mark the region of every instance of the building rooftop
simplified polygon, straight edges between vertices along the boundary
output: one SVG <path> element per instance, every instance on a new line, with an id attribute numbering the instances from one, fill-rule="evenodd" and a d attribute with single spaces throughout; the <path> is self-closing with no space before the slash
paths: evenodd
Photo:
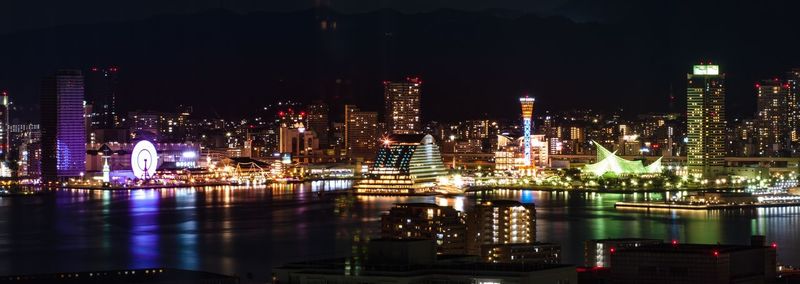
<path id="1" fill-rule="evenodd" d="M 657 244 L 619 250 L 618 253 L 631 252 L 641 252 L 664 253 L 696 254 L 730 253 L 731 252 L 769 248 L 762 246 L 736 245 L 702 244 L 675 244 L 667 243 L 665 244 Z"/>
<path id="2" fill-rule="evenodd" d="M 410 202 L 408 203 L 394 203 L 395 206 L 400 206 L 419 207 L 423 207 L 438 208 L 443 207 L 436 204 L 431 203 L 419 202 Z"/>
<path id="3" fill-rule="evenodd" d="M 478 274 L 507 275 L 515 275 L 532 272 L 553 269 L 574 267 L 573 265 L 561 264 L 505 263 L 495 263 L 473 262 L 462 263 L 460 262 L 443 262 L 425 265 L 367 264 L 362 266 L 362 275 L 375 275 L 390 274 L 394 276 L 413 276 L 429 274 L 447 274 L 460 275 L 465 274 L 474 275 Z M 335 259 L 291 263 L 275 269 L 280 269 L 303 270 L 307 273 L 316 273 L 325 274 L 328 270 L 332 273 L 340 273 L 345 267 L 345 258 Z"/>
<path id="4" fill-rule="evenodd" d="M 606 242 L 623 241 L 664 241 L 660 239 L 640 238 L 608 238 L 604 239 L 592 239 L 588 241 L 595 242 Z"/>
<path id="5" fill-rule="evenodd" d="M 534 204 L 524 204 L 518 201 L 514 200 L 492 200 L 485 202 L 481 203 L 481 205 L 489 205 L 510 206 L 514 206 L 531 205 L 531 206 Z"/>
<path id="6" fill-rule="evenodd" d="M 393 134 L 386 137 L 393 143 L 420 143 L 427 134 Z"/>

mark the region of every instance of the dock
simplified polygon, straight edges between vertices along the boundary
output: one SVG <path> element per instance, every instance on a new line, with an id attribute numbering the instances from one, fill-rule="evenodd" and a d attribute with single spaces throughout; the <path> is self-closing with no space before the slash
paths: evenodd
<path id="1" fill-rule="evenodd" d="M 800 201 L 793 202 L 760 202 L 752 203 L 730 204 L 699 204 L 677 203 L 663 203 L 641 202 L 615 202 L 615 208 L 629 208 L 652 209 L 672 209 L 695 210 L 710 210 L 731 209 L 752 208 L 775 207 L 800 206 Z"/>

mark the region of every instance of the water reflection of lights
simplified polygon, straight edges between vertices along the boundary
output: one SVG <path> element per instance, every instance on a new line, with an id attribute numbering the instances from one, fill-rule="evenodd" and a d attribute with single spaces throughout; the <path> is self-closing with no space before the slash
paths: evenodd
<path id="1" fill-rule="evenodd" d="M 143 267 L 154 267 L 158 266 L 158 262 L 159 252 L 158 248 L 159 240 L 157 234 L 159 225 L 158 220 L 160 200 L 153 190 L 136 190 L 132 192 L 128 189 L 127 194 L 131 196 L 129 211 L 133 214 L 129 214 L 132 225 L 130 237 L 130 251 L 132 255 L 136 256 L 136 266 Z"/>
<path id="2" fill-rule="evenodd" d="M 462 212 L 464 212 L 464 202 L 465 198 L 464 196 L 442 197 L 438 196 L 434 199 L 435 204 L 439 206 L 447 206 L 452 207 L 456 210 Z"/>

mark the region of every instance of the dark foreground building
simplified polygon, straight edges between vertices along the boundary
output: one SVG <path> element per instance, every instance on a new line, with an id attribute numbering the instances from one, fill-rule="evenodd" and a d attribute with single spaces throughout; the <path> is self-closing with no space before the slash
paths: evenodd
<path id="1" fill-rule="evenodd" d="M 391 240 L 382 239 L 371 241 L 368 245 L 368 255 L 365 261 L 359 264 L 342 259 L 315 261 L 289 264 L 273 269 L 275 284 L 306 284 L 327 283 L 350 284 L 370 284 L 385 283 L 404 284 L 461 283 L 470 284 L 537 283 L 577 283 L 575 266 L 558 264 L 484 263 L 470 257 L 454 258 L 446 258 L 435 255 L 435 244 L 433 240 Z"/>
<path id="2" fill-rule="evenodd" d="M 733 245 L 687 244 L 661 244 L 622 249 L 618 250 L 611 254 L 611 283 L 669 283 L 673 284 L 682 283 L 702 284 L 727 283 L 773 283 L 776 278 L 776 248 L 757 244 L 751 246 Z"/>
<path id="3" fill-rule="evenodd" d="M 205 284 L 235 284 L 240 282 L 238 277 L 229 276 L 206 272 L 175 269 L 153 268 L 141 269 L 106 271 L 76 272 L 68 272 L 48 274 L 28 275 L 0 276 L 0 283 L 16 283 L 33 284 L 56 283 L 106 283 L 110 284 L 121 283 L 149 283 L 192 284 L 196 283 Z"/>
<path id="4" fill-rule="evenodd" d="M 584 257 L 585 261 L 584 266 L 588 268 L 597 267 L 610 267 L 610 255 L 616 251 L 622 249 L 638 247 L 646 245 L 652 245 L 664 243 L 663 241 L 658 239 L 634 238 L 614 238 L 610 239 L 599 239 L 587 240 L 585 243 Z"/>
<path id="5" fill-rule="evenodd" d="M 382 238 L 393 239 L 431 239 L 436 241 L 438 254 L 466 254 L 466 226 L 464 222 L 464 216 L 458 211 L 451 207 L 427 203 L 397 203 L 388 213 L 381 215 L 382 230 Z"/>

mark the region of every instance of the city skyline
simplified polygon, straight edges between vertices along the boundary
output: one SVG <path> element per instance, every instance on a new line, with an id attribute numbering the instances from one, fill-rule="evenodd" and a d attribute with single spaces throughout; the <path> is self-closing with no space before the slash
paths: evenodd
<path id="1" fill-rule="evenodd" d="M 40 0 L 0 5 L 0 281 L 27 283 L 127 283 L 358 284 L 697 283 L 793 283 L 800 279 L 800 58 L 795 18 L 800 2 L 639 1 L 609 0 L 480 1 L 476 0 L 410 1 L 302 0 L 285 3 L 244 0 L 115 2 Z"/>

